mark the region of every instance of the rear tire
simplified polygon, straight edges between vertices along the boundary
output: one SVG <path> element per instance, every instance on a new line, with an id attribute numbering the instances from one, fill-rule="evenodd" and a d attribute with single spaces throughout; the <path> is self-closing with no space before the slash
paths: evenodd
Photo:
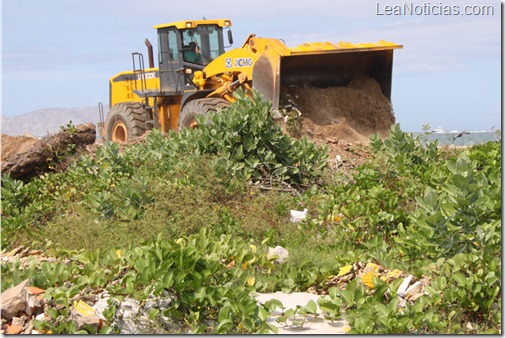
<path id="1" fill-rule="evenodd" d="M 226 108 L 230 106 L 229 102 L 223 99 L 219 98 L 206 98 L 202 99 L 196 99 L 189 102 L 184 106 L 179 116 L 178 125 L 179 130 L 186 128 L 197 128 L 196 116 L 200 115 L 207 116 L 211 113 L 217 112 L 219 110 Z"/>
<path id="2" fill-rule="evenodd" d="M 130 102 L 128 103 L 120 103 L 113 106 L 109 111 L 105 125 L 106 140 L 118 143 L 126 143 L 144 134 L 146 130 L 145 119 L 146 113 L 141 103 Z"/>

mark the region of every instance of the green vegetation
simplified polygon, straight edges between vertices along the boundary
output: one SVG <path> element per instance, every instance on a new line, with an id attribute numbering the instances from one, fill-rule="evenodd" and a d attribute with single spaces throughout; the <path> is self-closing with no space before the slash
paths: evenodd
<path id="1" fill-rule="evenodd" d="M 325 282 L 341 268 L 354 262 L 378 262 L 384 267 L 406 271 L 418 278 L 429 278 L 428 294 L 399 309 L 395 291 L 401 279 L 390 285 L 377 279 L 373 291 L 353 280 L 344 291 L 333 286 L 319 303 L 328 318 L 339 318 L 343 311 L 354 333 L 366 334 L 373 333 L 501 333 L 501 141 L 462 149 L 441 148 L 435 143 L 424 145 L 394 125 L 387 140 L 372 137 L 370 144 L 374 156 L 354 172 L 330 171 L 327 150 L 316 146 L 305 139 L 295 140 L 284 134 L 268 115 L 271 106 L 257 97 L 249 101 L 239 94 L 237 102 L 223 113 L 214 115 L 207 121 L 200 120 L 200 127 L 166 135 L 153 131 L 144 142 L 120 148 L 117 144 L 105 144 L 93 155 L 82 155 L 64 172 L 47 174 L 26 183 L 2 176 L 2 248 L 11 249 L 21 244 L 30 245 L 58 258 L 53 262 L 37 263 L 34 256 L 20 269 L 21 261 L 2 262 L 2 291 L 29 277 L 33 285 L 46 289 L 46 295 L 61 304 L 59 312 L 51 311 L 51 321 L 36 324 L 57 333 L 72 332 L 73 325 L 68 316 L 69 300 L 88 286 L 94 290 L 105 289 L 115 298 L 131 297 L 141 300 L 167 291 L 177 298 L 163 314 L 151 313 L 150 320 L 161 315 L 176 319 L 196 333 L 246 333 L 276 330 L 265 321 L 275 304 L 257 305 L 250 292 L 304 291 L 311 287 L 328 290 Z M 286 263 L 277 264 L 267 258 L 268 247 L 283 246 L 291 253 Z M 307 219 L 300 223 L 289 223 L 289 210 L 310 209 Z M 282 318 L 313 315 L 314 303 L 288 312 Z M 106 326 L 103 332 L 115 332 Z"/>

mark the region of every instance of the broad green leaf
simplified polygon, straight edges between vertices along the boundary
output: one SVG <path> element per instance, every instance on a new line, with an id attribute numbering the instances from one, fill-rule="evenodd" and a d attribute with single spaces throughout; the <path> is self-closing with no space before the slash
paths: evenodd
<path id="1" fill-rule="evenodd" d="M 168 288 L 172 287 L 173 281 L 173 273 L 172 271 L 168 271 L 163 277 L 163 284 L 165 288 L 170 289 Z"/>
<path id="2" fill-rule="evenodd" d="M 272 324 L 268 323 L 265 324 L 267 325 L 269 330 L 271 330 L 274 334 L 278 334 L 279 332 L 279 328 L 276 326 Z"/>
<path id="3" fill-rule="evenodd" d="M 270 299 L 264 303 L 264 306 L 267 310 L 272 311 L 273 311 L 278 307 L 282 309 L 284 308 L 284 306 L 282 302 L 280 300 L 276 299 Z"/>
<path id="4" fill-rule="evenodd" d="M 290 308 L 291 309 L 286 310 L 283 314 L 276 319 L 277 322 L 282 323 L 286 323 L 287 326 L 287 321 L 290 317 L 294 316 L 295 312 L 294 310 Z"/>
<path id="5" fill-rule="evenodd" d="M 226 305 L 221 308 L 219 312 L 218 319 L 219 322 L 223 322 L 223 321 L 231 319 L 230 318 L 230 316 L 231 310 L 229 305 Z"/>
<path id="6" fill-rule="evenodd" d="M 108 326 L 103 326 L 99 332 L 98 334 L 102 335 L 109 334 L 112 332 L 112 327 Z"/>
<path id="7" fill-rule="evenodd" d="M 262 321 L 266 321 L 268 317 L 268 313 L 264 308 L 260 307 L 258 307 L 258 318 Z"/>
<path id="8" fill-rule="evenodd" d="M 48 308 L 47 311 L 47 313 L 51 318 L 56 319 L 60 316 L 58 311 L 56 309 L 52 308 Z"/>
<path id="9" fill-rule="evenodd" d="M 323 312 L 327 312 L 335 315 L 340 313 L 341 304 L 334 302 L 329 301 L 319 302 L 319 307 Z"/>
<path id="10" fill-rule="evenodd" d="M 316 313 L 317 309 L 317 305 L 315 301 L 311 300 L 309 300 L 309 302 L 305 305 L 305 309 L 308 313 L 312 313 L 312 314 Z"/>

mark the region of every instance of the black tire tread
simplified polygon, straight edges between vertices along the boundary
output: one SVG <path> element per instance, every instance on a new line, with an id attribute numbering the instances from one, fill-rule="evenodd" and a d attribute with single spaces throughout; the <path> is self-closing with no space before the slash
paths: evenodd
<path id="1" fill-rule="evenodd" d="M 142 104 L 137 102 L 127 102 L 125 103 L 120 103 L 113 106 L 110 110 L 105 123 L 106 140 L 112 140 L 112 127 L 114 123 L 118 117 L 124 119 L 124 121 L 129 130 L 128 131 L 128 141 L 130 141 L 134 138 L 138 137 L 144 134 L 146 130 L 145 121 L 146 117 L 145 110 Z"/>
<path id="2" fill-rule="evenodd" d="M 185 105 L 181 111 L 179 118 L 178 125 L 179 130 L 186 127 L 190 120 L 196 116 L 199 115 L 207 116 L 210 113 L 216 112 L 222 109 L 229 107 L 230 103 L 222 98 L 205 98 L 203 99 L 197 99 L 189 102 Z"/>

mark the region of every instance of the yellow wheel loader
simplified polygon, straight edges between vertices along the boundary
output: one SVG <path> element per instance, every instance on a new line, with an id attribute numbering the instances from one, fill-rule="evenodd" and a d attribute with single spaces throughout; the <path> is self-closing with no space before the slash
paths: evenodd
<path id="1" fill-rule="evenodd" d="M 133 69 L 119 73 L 110 78 L 110 108 L 102 130 L 105 139 L 120 143 L 129 141 L 154 128 L 160 128 L 164 132 L 195 126 L 195 116 L 208 114 L 229 106 L 235 99 L 232 93 L 239 88 L 250 94 L 254 88 L 261 93 L 264 99 L 272 101 L 272 117 L 278 119 L 293 109 L 293 96 L 298 98 L 304 89 L 290 96 L 290 88 L 323 88 L 346 87 L 355 79 L 366 77 L 378 83 L 380 93 L 390 100 L 392 71 L 393 50 L 403 46 L 383 41 L 375 43 L 357 44 L 342 42 L 335 44 L 327 42 L 306 43 L 294 48 L 288 48 L 280 39 L 262 38 L 251 34 L 241 48 L 225 51 L 233 42 L 231 31 L 231 21 L 226 19 L 205 20 L 183 21 L 157 25 L 158 53 L 154 55 L 151 43 L 146 39 L 149 62 L 148 67 L 144 67 L 144 59 L 141 53 L 132 53 Z M 156 55 L 158 66 L 154 65 Z"/>

